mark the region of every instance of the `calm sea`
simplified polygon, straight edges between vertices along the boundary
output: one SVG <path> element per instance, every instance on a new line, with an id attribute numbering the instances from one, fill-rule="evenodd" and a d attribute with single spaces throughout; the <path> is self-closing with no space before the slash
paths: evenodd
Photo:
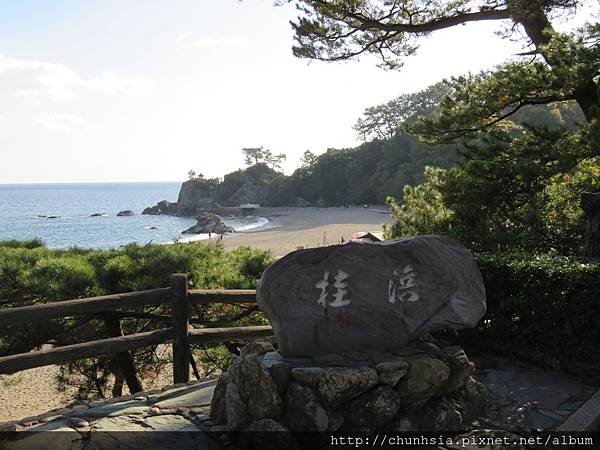
<path id="1" fill-rule="evenodd" d="M 149 182 L 145 183 L 96 183 L 74 184 L 0 184 L 0 240 L 40 238 L 49 248 L 66 248 L 74 246 L 89 248 L 114 248 L 130 243 L 163 243 L 176 240 L 193 240 L 206 238 L 206 235 L 181 235 L 181 231 L 196 223 L 193 218 L 141 215 L 143 209 L 162 200 L 176 201 L 181 182 Z M 225 223 L 240 231 L 264 225 L 267 220 L 260 218 L 225 219 Z M 129 217 L 116 217 L 117 212 L 127 209 L 135 211 L 137 215 Z M 102 217 L 90 217 L 95 213 L 103 213 Z"/>

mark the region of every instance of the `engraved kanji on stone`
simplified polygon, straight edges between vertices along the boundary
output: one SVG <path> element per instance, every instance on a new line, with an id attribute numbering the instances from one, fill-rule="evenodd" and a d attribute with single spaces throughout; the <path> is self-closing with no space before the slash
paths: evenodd
<path id="1" fill-rule="evenodd" d="M 419 294 L 411 289 L 418 285 L 416 278 L 417 278 L 417 274 L 413 269 L 412 265 L 408 264 L 400 271 L 397 269 L 393 271 L 392 277 L 389 281 L 388 288 L 388 301 L 395 304 L 398 299 L 401 302 L 414 302 L 419 300 Z"/>
<path id="2" fill-rule="evenodd" d="M 321 305 L 325 308 L 328 306 L 335 307 L 340 307 L 345 306 L 351 303 L 351 300 L 344 298 L 348 291 L 348 284 L 347 280 L 349 279 L 350 275 L 342 270 L 338 270 L 334 278 L 333 286 L 336 290 L 333 294 L 333 301 L 327 302 L 328 294 L 329 296 L 330 276 L 329 271 L 324 271 L 324 275 L 322 279 L 315 283 L 315 287 L 321 290 L 317 303 Z"/>
<path id="3" fill-rule="evenodd" d="M 328 306 L 327 305 L 327 289 L 329 285 L 330 284 L 328 280 L 329 278 L 329 272 L 325 270 L 324 274 L 323 279 L 315 283 L 315 287 L 322 290 L 319 297 L 317 301 L 317 303 L 322 305 L 324 307 Z"/>

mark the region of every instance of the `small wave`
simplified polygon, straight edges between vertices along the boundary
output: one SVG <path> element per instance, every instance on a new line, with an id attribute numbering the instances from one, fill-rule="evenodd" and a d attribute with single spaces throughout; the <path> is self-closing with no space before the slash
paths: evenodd
<path id="1" fill-rule="evenodd" d="M 185 237 L 181 237 L 161 243 L 164 244 L 187 243 L 205 240 L 209 239 L 209 235 L 207 234 L 193 234 L 189 235 L 185 235 Z"/>
<path id="2" fill-rule="evenodd" d="M 235 230 L 239 232 L 253 230 L 259 228 L 265 227 L 269 222 L 268 218 L 261 217 L 257 217 L 249 216 L 245 218 L 224 219 L 224 221 L 227 225 L 232 226 Z"/>

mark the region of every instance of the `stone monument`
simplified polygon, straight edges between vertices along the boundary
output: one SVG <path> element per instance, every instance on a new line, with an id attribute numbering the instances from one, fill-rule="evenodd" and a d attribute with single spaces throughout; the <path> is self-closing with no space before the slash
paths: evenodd
<path id="1" fill-rule="evenodd" d="M 303 432 L 373 432 L 377 431 L 462 430 L 486 407 L 486 388 L 471 377 L 474 367 L 461 348 L 433 338 L 430 333 L 438 330 L 474 327 L 485 313 L 485 291 L 481 275 L 472 254 L 457 241 L 442 236 L 421 236 L 378 243 L 350 243 L 292 252 L 266 269 L 257 287 L 258 305 L 271 321 L 275 334 L 274 343 L 256 341 L 246 346 L 239 356 L 233 356 L 228 370 L 219 380 L 212 403 L 212 418 L 226 425 L 229 430 L 249 439 L 251 448 L 265 446 L 265 439 L 280 439 L 283 433 L 256 433 L 262 431 L 279 431 L 289 434 L 280 448 L 294 447 L 289 443 L 299 442 L 300 448 L 317 435 Z"/>
<path id="2" fill-rule="evenodd" d="M 481 275 L 471 253 L 454 239 L 437 236 L 420 236 L 415 238 L 379 243 L 355 242 L 294 252 L 284 257 L 266 269 L 257 288 L 258 305 L 270 320 L 276 334 L 280 353 L 287 356 L 306 356 L 398 346 L 402 346 L 419 336 L 438 329 L 474 327 L 485 312 L 485 291 Z"/>

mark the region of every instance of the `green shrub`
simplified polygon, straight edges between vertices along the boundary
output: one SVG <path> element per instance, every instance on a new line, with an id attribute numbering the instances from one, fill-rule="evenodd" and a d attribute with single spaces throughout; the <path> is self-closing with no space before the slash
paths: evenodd
<path id="1" fill-rule="evenodd" d="M 517 349 L 539 352 L 560 359 L 596 361 L 600 359 L 600 329 L 599 325 L 600 309 L 600 264 L 583 263 L 577 259 L 551 255 L 497 254 L 478 254 L 477 259 L 485 283 L 488 311 L 475 332 L 468 340 L 469 345 L 485 346 L 491 343 L 497 348 L 501 346 L 508 350 Z"/>
<path id="2" fill-rule="evenodd" d="M 0 307 L 8 308 L 115 293 L 142 290 L 168 286 L 168 276 L 173 273 L 186 273 L 191 288 L 251 289 L 272 259 L 270 252 L 246 247 L 226 252 L 219 243 L 197 243 L 166 245 L 130 245 L 114 250 L 91 250 L 87 249 L 51 250 L 39 245 L 36 241 L 0 243 Z M 101 314 L 91 317 L 79 317 L 8 326 L 0 331 L 0 356 L 31 351 L 46 343 L 64 345 L 109 337 Z M 60 384 L 65 385 L 77 385 L 80 397 L 106 395 L 107 379 L 117 371 L 112 355 L 78 361 L 61 366 Z M 191 323 L 199 327 L 263 324 L 265 319 L 247 305 L 230 305 L 215 304 L 195 306 Z M 122 319 L 122 327 L 126 334 L 135 333 L 169 326 L 170 304 L 133 309 L 133 313 L 144 313 L 149 319 L 132 318 Z M 165 364 L 155 353 L 145 348 L 133 352 L 135 364 L 140 374 L 156 372 Z"/>

